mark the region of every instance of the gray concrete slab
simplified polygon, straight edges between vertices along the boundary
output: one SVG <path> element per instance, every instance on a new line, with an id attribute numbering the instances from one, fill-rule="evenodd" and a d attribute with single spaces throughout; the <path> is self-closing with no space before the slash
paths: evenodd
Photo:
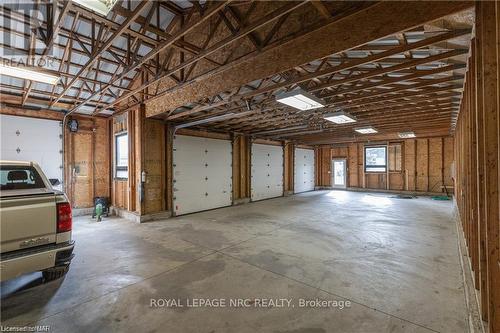
<path id="1" fill-rule="evenodd" d="M 408 200 L 393 198 L 389 195 L 335 191 L 318 191 L 142 224 L 138 224 L 119 218 L 112 218 L 96 223 L 85 217 L 75 218 L 74 237 L 77 241 L 76 256 L 68 275 L 59 281 L 42 284 L 37 273 L 2 283 L 1 325 L 49 325 L 52 332 L 289 332 L 466 332 L 467 318 L 457 243 L 457 237 L 451 202 L 440 202 L 422 198 Z M 300 308 L 300 299 L 316 299 L 351 303 L 350 307 Z M 186 300 L 223 298 L 227 307 L 187 307 Z M 255 299 L 288 299 L 290 306 L 266 308 L 256 306 Z M 151 307 L 152 299 L 179 299 L 184 307 Z M 229 302 L 236 299 L 252 300 L 249 307 L 232 307 Z"/>

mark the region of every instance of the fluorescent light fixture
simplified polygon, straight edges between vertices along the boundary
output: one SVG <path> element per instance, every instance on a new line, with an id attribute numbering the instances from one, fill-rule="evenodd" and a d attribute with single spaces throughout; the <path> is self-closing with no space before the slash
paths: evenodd
<path id="1" fill-rule="evenodd" d="M 352 123 L 356 122 L 356 118 L 353 116 L 343 111 L 339 111 L 337 112 L 331 113 L 324 115 L 324 119 L 334 123 L 337 124 L 341 124 Z"/>
<path id="2" fill-rule="evenodd" d="M 317 98 L 311 94 L 306 92 L 301 89 L 297 89 L 292 91 L 280 94 L 276 96 L 276 101 L 301 110 L 309 110 L 324 107 L 324 103 L 321 99 Z"/>
<path id="3" fill-rule="evenodd" d="M 111 10 L 117 1 L 118 0 L 74 0 L 72 1 L 78 4 L 99 14 L 106 16 Z"/>
<path id="4" fill-rule="evenodd" d="M 356 128 L 355 131 L 361 134 L 369 134 L 378 133 L 378 132 L 375 128 L 371 127 L 364 127 L 362 128 Z"/>
<path id="5" fill-rule="evenodd" d="M 34 81 L 45 83 L 53 85 L 57 84 L 59 77 L 57 76 L 39 71 L 39 68 L 33 67 L 27 67 L 21 66 L 19 67 L 6 65 L 0 62 L 0 75 L 5 75 L 18 78 Z"/>
<path id="6" fill-rule="evenodd" d="M 410 131 L 406 132 L 399 132 L 398 134 L 400 138 L 415 138 L 416 136 L 414 132 L 413 131 Z"/>

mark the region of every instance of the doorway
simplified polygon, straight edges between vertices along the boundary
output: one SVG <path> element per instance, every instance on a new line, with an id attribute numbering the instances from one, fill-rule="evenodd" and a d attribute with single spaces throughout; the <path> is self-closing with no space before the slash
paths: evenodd
<path id="1" fill-rule="evenodd" d="M 346 183 L 347 164 L 346 159 L 333 159 L 332 162 L 332 181 L 331 183 L 333 188 L 346 188 Z"/>

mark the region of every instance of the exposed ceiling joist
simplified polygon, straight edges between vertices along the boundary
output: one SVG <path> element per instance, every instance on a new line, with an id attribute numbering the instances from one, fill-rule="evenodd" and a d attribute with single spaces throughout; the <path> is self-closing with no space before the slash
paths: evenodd
<path id="1" fill-rule="evenodd" d="M 250 59 L 235 64 L 225 70 L 216 72 L 196 81 L 183 86 L 172 89 L 147 104 L 146 112 L 148 116 L 153 116 L 198 100 L 212 96 L 220 92 L 230 90 L 246 83 L 282 72 L 301 64 L 362 45 L 370 41 L 379 39 L 401 31 L 407 30 L 433 20 L 472 7 L 474 2 L 450 1 L 442 2 L 381 2 L 336 21 L 330 23 L 310 33 L 291 41 L 265 51 Z M 336 34 L 340 31 L 346 31 L 344 39 L 328 38 Z M 359 22 L 366 22 L 361 26 Z"/>

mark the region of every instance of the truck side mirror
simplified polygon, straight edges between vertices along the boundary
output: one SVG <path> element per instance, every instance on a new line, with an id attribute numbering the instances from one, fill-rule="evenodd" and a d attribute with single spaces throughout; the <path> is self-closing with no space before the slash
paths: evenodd
<path id="1" fill-rule="evenodd" d="M 56 186 L 61 184 L 60 183 L 59 179 L 55 178 L 51 178 L 50 180 L 49 178 L 49 182 L 50 182 L 52 186 Z"/>

